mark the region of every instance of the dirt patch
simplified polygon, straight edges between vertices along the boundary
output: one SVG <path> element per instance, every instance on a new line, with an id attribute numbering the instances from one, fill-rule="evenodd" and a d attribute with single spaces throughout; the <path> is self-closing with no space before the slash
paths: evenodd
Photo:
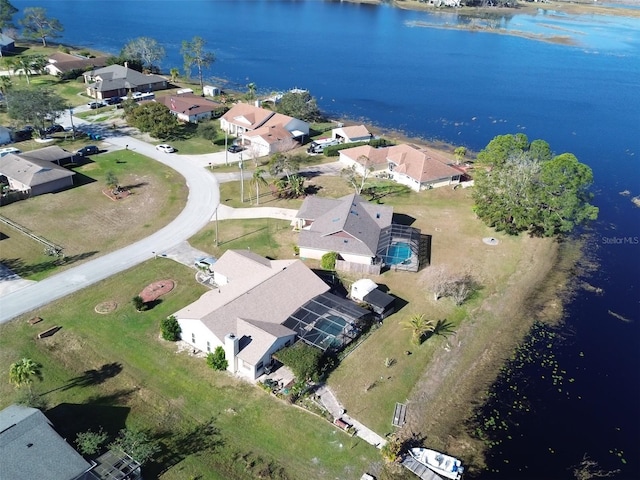
<path id="1" fill-rule="evenodd" d="M 96 313 L 102 314 L 106 314 L 111 313 L 116 310 L 118 305 L 117 302 L 113 301 L 106 301 L 96 305 L 94 309 Z"/>
<path id="2" fill-rule="evenodd" d="M 115 201 L 127 198 L 131 195 L 131 191 L 127 189 L 125 190 L 121 189 L 117 191 L 116 191 L 112 189 L 106 189 L 102 191 L 102 193 L 111 199 Z"/>
<path id="3" fill-rule="evenodd" d="M 150 284 L 141 291 L 139 295 L 145 303 L 152 302 L 156 300 L 160 297 L 170 292 L 175 286 L 175 282 L 169 279 L 155 282 Z"/>

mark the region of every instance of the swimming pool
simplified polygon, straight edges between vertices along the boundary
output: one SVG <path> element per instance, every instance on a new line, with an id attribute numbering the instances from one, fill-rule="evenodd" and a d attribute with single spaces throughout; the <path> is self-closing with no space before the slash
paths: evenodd
<path id="1" fill-rule="evenodd" d="M 411 248 L 409 244 L 405 242 L 393 242 L 389 247 L 386 256 L 384 256 L 384 263 L 388 265 L 395 265 L 400 264 L 411 258 L 412 253 Z"/>

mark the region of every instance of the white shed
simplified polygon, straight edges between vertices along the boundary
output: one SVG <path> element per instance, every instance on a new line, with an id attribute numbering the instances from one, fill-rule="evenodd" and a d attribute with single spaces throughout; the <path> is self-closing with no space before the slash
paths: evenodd
<path id="1" fill-rule="evenodd" d="M 366 295 L 377 288 L 379 286 L 370 279 L 360 279 L 352 284 L 351 289 L 351 297 L 353 300 L 363 302 Z"/>
<path id="2" fill-rule="evenodd" d="M 203 88 L 203 94 L 206 96 L 215 96 L 220 95 L 221 91 L 222 90 L 218 87 L 209 85 L 205 85 Z"/>

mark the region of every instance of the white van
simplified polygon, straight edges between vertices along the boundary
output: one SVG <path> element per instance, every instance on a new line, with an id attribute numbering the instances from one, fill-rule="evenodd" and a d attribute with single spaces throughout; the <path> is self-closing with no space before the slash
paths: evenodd
<path id="1" fill-rule="evenodd" d="M 0 158 L 5 156 L 6 155 L 11 153 L 16 154 L 22 153 L 21 150 L 18 149 L 14 147 L 8 147 L 4 148 L 1 148 L 0 151 Z"/>
<path id="2" fill-rule="evenodd" d="M 338 140 L 329 138 L 322 139 L 318 139 L 312 142 L 306 151 L 311 154 L 319 154 L 324 152 L 324 148 L 331 146 L 337 145 L 339 144 Z"/>

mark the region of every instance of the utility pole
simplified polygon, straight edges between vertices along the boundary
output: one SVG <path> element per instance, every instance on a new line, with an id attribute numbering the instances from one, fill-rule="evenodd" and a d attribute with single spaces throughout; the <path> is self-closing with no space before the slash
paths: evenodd
<path id="1" fill-rule="evenodd" d="M 215 210 L 215 246 L 218 247 L 219 245 L 218 225 L 218 211 L 219 203 Z"/>
<path id="2" fill-rule="evenodd" d="M 228 166 L 228 144 L 227 146 L 228 139 L 227 141 L 228 133 L 226 128 L 225 131 L 225 165 Z"/>
<path id="3" fill-rule="evenodd" d="M 240 152 L 240 158 L 239 165 L 241 176 L 241 202 L 244 203 L 244 184 L 243 171 L 243 167 L 242 152 Z"/>
<path id="4" fill-rule="evenodd" d="M 72 139 L 75 140 L 75 129 L 73 123 L 73 108 L 70 107 L 69 109 L 70 121 L 72 133 Z"/>

